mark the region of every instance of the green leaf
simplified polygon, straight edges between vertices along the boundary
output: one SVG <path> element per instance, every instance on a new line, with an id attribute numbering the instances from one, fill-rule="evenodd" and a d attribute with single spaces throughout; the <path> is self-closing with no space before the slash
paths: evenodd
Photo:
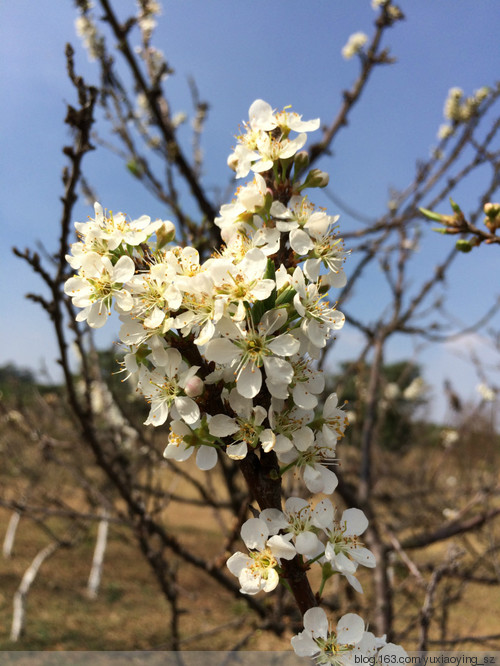
<path id="1" fill-rule="evenodd" d="M 443 216 L 442 215 L 429 210 L 424 208 L 419 208 L 419 211 L 424 215 L 430 219 L 435 221 L 440 222 Z"/>
<path id="2" fill-rule="evenodd" d="M 126 166 L 130 173 L 136 177 L 141 178 L 144 172 L 142 165 L 135 160 L 133 159 L 132 159 L 127 162 Z"/>

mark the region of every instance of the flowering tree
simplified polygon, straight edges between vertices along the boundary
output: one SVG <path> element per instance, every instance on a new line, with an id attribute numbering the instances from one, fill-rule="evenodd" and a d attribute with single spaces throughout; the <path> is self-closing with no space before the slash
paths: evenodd
<path id="1" fill-rule="evenodd" d="M 98 0 L 104 21 L 113 34 L 133 80 L 132 91 L 123 83 L 89 1 L 79 0 L 77 28 L 101 71 L 100 88 L 89 86 L 74 71 L 72 48 L 67 49 L 68 72 L 78 94 L 78 108 L 69 107 L 67 120 L 76 138 L 64 151 L 70 163 L 65 170 L 61 236 L 53 273 L 45 269 L 37 252 L 18 252 L 48 285 L 50 297 L 33 296 L 51 316 L 59 342 L 68 395 L 81 435 L 102 477 L 98 489 L 89 460 L 73 475 L 87 492 L 90 504 L 104 507 L 78 519 L 97 519 L 109 513 L 129 527 L 171 607 L 170 648 L 181 647 L 181 607 L 176 559 L 206 575 L 230 593 L 243 598 L 261 626 L 277 633 L 293 626 L 295 652 L 329 661 L 349 661 L 357 651 L 369 656 L 400 649 L 384 643 L 393 639 L 395 557 L 425 593 L 407 625 L 421 627 L 419 647 L 427 647 L 438 583 L 457 570 L 456 557 L 431 567 L 428 580 L 408 553 L 491 523 L 499 510 L 471 500 L 466 511 L 436 525 L 437 498 L 429 492 L 429 501 L 413 518 L 401 517 L 393 506 L 421 503 L 424 485 L 436 485 L 422 453 L 417 481 L 399 467 L 377 461 L 378 426 L 385 394 L 381 379 L 387 345 L 397 333 L 432 340 L 446 337 L 440 287 L 458 253 L 447 254 L 420 281 L 409 284 L 408 269 L 418 245 L 422 217 L 418 207 L 433 209 L 448 196 L 454 184 L 486 160 L 494 161 L 495 128 L 480 135 L 480 122 L 494 107 L 499 90 L 478 94 L 462 114 L 449 102 L 445 110 L 451 129 L 441 131 L 439 142 L 430 159 L 418 165 L 414 181 L 404 192 L 395 193 L 387 213 L 342 235 L 351 251 L 351 278 L 347 281 L 342 267 L 348 255 L 333 217 L 312 203 L 308 190 L 328 187 L 328 175 L 314 166 L 332 145 L 377 66 L 393 61 L 381 42 L 384 32 L 403 17 L 401 10 L 389 0 L 372 2 L 377 13 L 373 36 L 356 33 L 344 47 L 343 57 L 359 59 L 360 72 L 318 141 L 304 150 L 308 133 L 319 129 L 319 120 L 306 121 L 286 107 L 282 112 L 257 99 L 228 162 L 238 178 L 249 178 L 219 210 L 201 186 L 199 141 L 207 109 L 193 88 L 195 111 L 192 158 L 188 159 L 176 132 L 182 120 L 172 114 L 163 87 L 169 68 L 161 52 L 151 45 L 158 3 L 140 0 L 138 14 L 120 22 L 109 0 Z M 95 142 L 91 132 L 98 98 L 120 144 L 130 173 L 171 210 L 171 220 L 129 219 L 95 204 L 92 219 L 76 225 L 79 241 L 70 245 L 72 210 L 79 183 L 87 195 L 92 189 L 82 175 L 82 161 Z M 327 349 L 346 319 L 363 337 L 357 362 L 370 370 L 363 392 L 359 458 L 334 472 L 338 445 L 347 426 L 346 412 L 333 393 L 324 398 L 325 377 L 321 369 Z M 149 404 L 146 434 L 126 412 L 116 415 L 95 360 L 87 330 L 104 327 L 114 307 L 121 321 L 119 337 L 125 349 L 122 372 Z M 212 558 L 178 540 L 163 517 L 166 506 L 174 500 L 212 507 L 222 521 L 225 510 L 232 513 L 231 525 L 224 524 L 223 554 Z M 349 296 L 373 263 L 379 265 L 391 296 L 374 322 L 349 309 Z M 370 620 L 377 639 L 357 613 L 344 613 L 333 631 L 332 614 L 338 607 L 329 592 L 340 581 L 351 610 L 357 610 L 361 587 L 357 575 L 364 568 L 373 574 L 374 602 Z M 177 474 L 198 494 L 195 500 L 166 492 L 160 476 Z M 67 322 L 81 357 L 81 380 L 70 371 Z M 185 183 L 201 217 L 199 224 L 186 211 L 176 186 Z M 148 157 L 151 149 L 167 173 L 159 176 Z M 466 166 L 455 166 L 468 147 L 473 154 Z M 389 481 L 390 495 L 377 489 L 376 478 Z M 169 432 L 166 448 L 152 432 Z M 311 499 L 317 493 L 329 495 L 336 491 L 336 507 L 328 497 Z M 134 48 L 131 35 L 139 34 L 141 46 Z M 265 604 L 258 592 L 274 592 Z M 484 188 L 494 190 L 496 176 Z M 23 512 L 22 503 L 7 505 Z M 495 496 L 493 483 L 486 496 Z"/>
<path id="2" fill-rule="evenodd" d="M 299 656 L 325 655 L 350 657 L 354 647 L 370 657 L 385 646 L 385 639 L 375 640 L 358 615 L 349 614 L 340 619 L 336 634 L 329 630 L 325 613 L 317 608 L 326 581 L 335 574 L 343 574 L 356 590 L 363 591 L 355 576 L 358 566 L 375 567 L 375 557 L 358 539 L 369 523 L 361 509 L 348 509 L 339 517 L 328 498 L 316 504 L 291 496 L 282 507 L 282 478 L 288 472 L 301 477 L 310 493 L 332 494 L 339 482 L 331 467 L 348 421 L 332 393 L 319 413 L 314 412 L 325 383 L 322 371 L 314 365 L 332 332 L 342 327 L 345 317 L 326 300 L 329 289 L 346 285 L 343 263 L 346 255 L 335 225 L 337 219 L 316 208 L 305 191 L 328 184 L 328 176 L 317 169 L 308 170 L 308 155 L 302 151 L 308 132 L 319 128 L 319 120 L 307 121 L 287 109 L 277 113 L 265 102 L 257 99 L 249 108 L 249 120 L 228 162 L 240 178 L 252 173 L 253 180 L 237 190 L 234 202 L 223 206 L 216 221 L 225 245 L 203 263 L 196 248 L 174 245 L 174 223 L 142 217 L 128 223 L 124 215 L 108 213 L 96 202 L 94 219 L 76 225 L 81 240 L 74 244 L 68 261 L 79 274 L 66 280 L 64 291 L 81 310 L 76 318 L 98 329 L 106 323 L 113 302 L 121 320 L 120 339 L 127 349 L 123 366 L 152 407 L 145 423 L 159 428 L 169 421 L 170 435 L 163 457 L 181 462 L 194 455 L 201 471 L 213 468 L 222 454 L 237 461 L 261 513 L 242 524 L 241 535 L 249 553 L 235 552 L 226 563 L 246 595 L 273 591 L 282 580 L 292 593 L 304 617 L 305 631 L 291 641 Z M 306 574 L 314 563 L 323 569 L 320 590 L 314 595 Z"/>

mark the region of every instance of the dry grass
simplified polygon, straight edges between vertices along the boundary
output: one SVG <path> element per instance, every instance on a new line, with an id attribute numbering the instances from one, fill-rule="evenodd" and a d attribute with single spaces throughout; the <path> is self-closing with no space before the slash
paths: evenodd
<path id="1" fill-rule="evenodd" d="M 25 636 L 15 645 L 8 639 L 12 617 L 12 599 L 24 572 L 36 553 L 49 540 L 25 518 L 19 525 L 13 558 L 0 561 L 0 650 L 124 650 L 169 649 L 169 609 L 147 564 L 125 530 L 119 527 L 111 528 L 100 593 L 95 601 L 89 600 L 85 593 L 94 548 L 93 533 L 73 548 L 59 550 L 45 562 L 29 595 Z M 180 571 L 180 585 L 185 613 L 181 624 L 186 649 L 209 650 L 225 649 L 248 632 L 247 623 L 253 619 L 245 604 L 218 587 L 211 579 L 185 565 Z M 212 531 L 194 527 L 192 519 L 179 534 L 186 544 L 198 544 L 200 550 L 215 551 L 217 535 Z M 289 649 L 289 638 L 279 639 L 267 634 L 250 646 L 261 649 Z M 0 510 L 0 534 L 4 533 L 9 515 L 8 511 Z"/>
<path id="2" fill-rule="evenodd" d="M 29 596 L 25 636 L 15 645 L 9 640 L 13 597 L 24 572 L 38 551 L 50 541 L 46 533 L 31 519 L 23 517 L 18 529 L 13 557 L 9 560 L 0 559 L 0 650 L 120 650 L 169 649 L 170 610 L 130 531 L 120 524 L 111 526 L 100 595 L 92 602 L 85 593 L 94 548 L 96 524 L 84 531 L 71 548 L 60 549 L 44 563 Z M 404 453 L 382 453 L 375 459 L 378 512 L 401 538 L 443 525 L 446 510 L 460 511 L 477 495 L 498 483 L 498 440 L 464 436 L 455 448 L 413 446 Z M 227 650 L 244 638 L 255 625 L 255 617 L 243 601 L 232 596 L 199 571 L 177 561 L 182 612 L 181 621 L 182 647 L 189 650 Z M 446 623 L 447 637 L 492 635 L 499 632 L 500 602 L 499 585 L 464 581 L 452 576 L 444 578 L 437 591 L 434 617 L 429 638 L 437 642 Z M 470 569 L 471 576 L 500 581 L 499 545 L 500 533 L 498 521 L 465 537 L 461 535 L 408 554 L 428 584 L 433 566 L 446 561 L 454 547 L 461 572 Z M 223 558 L 219 524 L 211 508 L 171 503 L 164 514 L 164 522 L 183 544 L 204 555 Z M 7 427 L 0 431 L 4 443 L 22 449 L 31 461 L 37 489 L 43 488 L 42 499 L 60 498 L 75 510 L 87 506 L 82 492 L 75 490 L 75 478 L 64 468 L 43 464 L 38 445 L 28 441 L 22 430 Z M 395 588 L 396 631 L 406 633 L 405 648 L 415 649 L 419 638 L 418 613 L 427 592 L 397 556 L 391 568 Z M 343 600 L 343 607 L 337 612 L 356 611 L 369 620 L 373 607 L 370 573 L 365 571 L 359 575 L 367 594 L 346 597 L 345 585 L 335 579 L 327 589 L 330 601 Z M 26 473 L 5 454 L 0 471 L 0 498 L 20 498 L 26 485 Z M 245 645 L 245 649 L 290 650 L 291 629 L 280 637 L 258 630 Z M 60 439 L 71 441 L 72 427 L 66 419 L 37 424 Z M 354 449 L 345 448 L 341 453 L 345 478 L 353 477 L 358 455 Z M 182 495 L 187 490 L 181 481 L 160 468 L 156 474 L 165 476 L 165 485 Z M 45 525 L 60 535 L 67 527 L 63 518 L 50 518 Z M 499 505 L 500 498 L 493 494 L 474 508 L 472 512 Z M 0 541 L 4 535 L 11 512 L 0 508 Z M 479 649 L 493 646 L 467 642 L 454 647 Z M 392 498 L 406 494 L 413 500 L 395 502 Z M 85 456 L 78 453 L 82 467 L 86 466 Z M 480 553 L 490 551 L 482 560 Z"/>

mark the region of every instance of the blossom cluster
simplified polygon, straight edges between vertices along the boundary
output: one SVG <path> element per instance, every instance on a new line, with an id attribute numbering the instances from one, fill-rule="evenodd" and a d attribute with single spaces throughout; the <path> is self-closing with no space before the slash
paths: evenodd
<path id="1" fill-rule="evenodd" d="M 481 105 L 490 95 L 490 89 L 487 87 L 483 87 L 475 91 L 472 96 L 464 97 L 464 91 L 460 88 L 454 87 L 449 90 L 447 98 L 444 105 L 443 114 L 445 118 L 448 122 L 441 125 L 438 131 L 438 139 L 446 139 L 454 133 L 457 125 L 467 122 L 476 114 Z"/>
<path id="2" fill-rule="evenodd" d="M 121 321 L 119 337 L 126 349 L 124 369 L 151 406 L 145 424 L 170 427 L 164 458 L 184 461 L 194 453 L 199 469 L 213 469 L 221 454 L 239 462 L 251 453 L 263 457 L 272 451 L 279 463 L 281 475 L 293 470 L 311 493 L 332 494 L 339 481 L 330 467 L 336 458 L 336 447 L 348 423 L 334 393 L 321 401 L 326 382 L 316 363 L 332 335 L 343 326 L 344 317 L 328 299 L 328 290 L 346 285 L 343 265 L 347 254 L 337 232 L 337 219 L 311 203 L 304 190 L 328 184 L 328 174 L 309 167 L 308 155 L 302 151 L 308 133 L 319 128 L 319 119 L 307 121 L 287 108 L 277 113 L 263 100 L 255 100 L 228 162 L 238 178 L 252 177 L 250 181 L 238 188 L 231 203 L 223 205 L 216 220 L 224 245 L 203 262 L 195 248 L 175 245 L 175 227 L 171 221 L 153 221 L 146 215 L 130 222 L 122 213 L 114 214 L 96 203 L 94 219 L 75 225 L 80 239 L 72 245 L 68 261 L 77 274 L 66 281 L 65 292 L 80 311 L 76 318 L 97 329 L 107 322 L 113 305 Z M 355 575 L 359 566 L 375 567 L 375 556 L 359 541 L 369 522 L 360 509 L 348 509 L 338 518 L 333 504 L 326 498 L 315 504 L 293 496 L 281 508 L 266 509 L 242 525 L 241 537 L 250 552 L 233 554 L 226 563 L 246 595 L 272 591 L 280 581 L 282 561 L 296 559 L 322 567 L 324 582 L 335 573 L 346 577 L 356 590 L 363 591 Z M 318 653 L 333 643 L 316 608 L 305 617 L 305 631 L 293 640 L 297 654 L 313 654 L 312 640 Z"/>

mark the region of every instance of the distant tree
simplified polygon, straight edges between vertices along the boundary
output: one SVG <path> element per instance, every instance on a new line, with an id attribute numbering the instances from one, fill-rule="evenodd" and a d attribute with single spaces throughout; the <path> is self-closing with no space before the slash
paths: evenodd
<path id="1" fill-rule="evenodd" d="M 429 388 L 422 379 L 420 365 L 405 360 L 385 365 L 381 369 L 381 383 L 377 414 L 378 442 L 382 448 L 390 450 L 400 450 L 410 445 L 420 431 L 419 413 L 422 407 L 427 404 Z M 346 361 L 341 364 L 341 371 L 329 379 L 328 383 L 336 387 L 340 403 L 346 403 L 346 409 L 349 414 L 351 427 L 346 431 L 346 442 L 360 447 L 362 426 L 366 413 L 366 399 L 371 368 L 370 364 L 364 361 Z"/>
<path id="2" fill-rule="evenodd" d="M 10 363 L 0 367 L 0 390 L 3 400 L 15 399 L 22 400 L 33 394 L 36 387 L 36 382 L 35 377 L 32 371 L 28 369 L 19 367 L 14 364 Z"/>

